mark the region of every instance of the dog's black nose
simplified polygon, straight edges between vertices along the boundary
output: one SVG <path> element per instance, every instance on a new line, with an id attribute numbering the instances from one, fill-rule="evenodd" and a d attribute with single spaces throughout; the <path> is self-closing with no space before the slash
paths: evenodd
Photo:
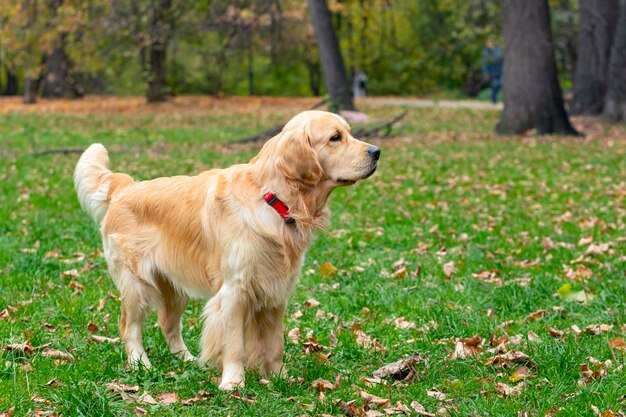
<path id="1" fill-rule="evenodd" d="M 375 160 L 379 160 L 381 151 L 380 148 L 379 148 L 375 146 L 370 146 L 369 150 L 368 148 L 368 152 L 374 159 Z"/>

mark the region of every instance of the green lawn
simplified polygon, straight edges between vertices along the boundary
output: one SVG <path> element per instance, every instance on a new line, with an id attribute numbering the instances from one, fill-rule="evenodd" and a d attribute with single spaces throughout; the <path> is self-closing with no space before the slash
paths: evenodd
<path id="1" fill-rule="evenodd" d="M 544 137 L 500 138 L 491 134 L 498 112 L 442 109 L 410 109 L 395 138 L 375 141 L 383 150 L 378 173 L 355 187 L 338 189 L 331 198 L 332 226 L 315 238 L 285 318 L 287 379 L 271 378 L 269 384 L 259 383 L 259 375 L 250 374 L 238 397 L 217 390 L 217 372 L 179 361 L 170 356 L 153 314 L 147 322 L 144 341 L 154 367 L 151 371 L 128 372 L 122 344 L 93 342 L 92 335 L 118 337 L 119 300 L 103 260 L 98 230 L 76 201 L 71 176 L 78 154 L 31 156 L 27 153 L 55 147 L 85 147 L 96 140 L 110 147 L 112 168 L 140 179 L 190 173 L 249 160 L 258 148 L 224 144 L 274 125 L 305 106 L 300 102 L 238 111 L 230 107 L 175 113 L 89 114 L 0 112 L 0 307 L 0 347 L 30 341 L 34 351 L 3 350 L 0 366 L 0 413 L 15 407 L 14 416 L 52 411 L 62 416 L 147 415 L 315 416 L 324 415 L 380 415 L 399 409 L 416 401 L 429 412 L 453 416 L 593 416 L 595 406 L 600 412 L 626 410 L 625 351 L 617 349 L 625 331 L 626 299 L 626 130 L 582 119 L 588 139 Z M 366 382 L 375 369 L 416 352 L 421 356 L 411 381 Z M 184 335 L 190 349 L 197 354 L 203 302 L 196 299 L 186 309 Z M 400 111 L 370 102 L 361 107 L 381 120 Z M 111 382 L 139 386 L 139 392 L 121 394 L 105 385 Z M 497 352 L 521 351 L 530 358 L 510 364 Z M 319 377 L 335 385 L 321 394 L 311 385 Z M 391 401 L 380 406 L 365 400 L 360 390 Z M 46 354 L 50 349 L 72 354 L 73 361 L 58 360 Z M 181 401 L 167 405 L 156 396 L 175 392 Z M 134 402 L 145 390 L 158 404 Z M 293 344 L 286 332 L 298 327 L 302 337 Z M 327 349 L 310 352 L 309 335 Z M 463 340 L 477 335 L 483 340 L 477 345 Z M 454 345 L 467 347 L 456 359 Z M 194 396 L 201 400 L 191 405 L 181 404 Z M 317 300 L 320 306 L 307 307 L 310 298 Z M 354 401 L 351 412 L 342 402 Z M 583 374 L 581 364 L 588 364 L 590 371 Z M 507 393 L 502 383 L 518 390 Z"/>

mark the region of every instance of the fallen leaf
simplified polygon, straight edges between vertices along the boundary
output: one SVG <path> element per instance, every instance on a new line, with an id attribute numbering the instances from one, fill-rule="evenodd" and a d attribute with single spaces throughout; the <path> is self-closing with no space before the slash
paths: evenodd
<path id="1" fill-rule="evenodd" d="M 476 335 L 471 338 L 457 338 L 455 341 L 455 347 L 454 351 L 450 354 L 449 359 L 463 359 L 468 357 L 477 355 L 483 346 L 483 339 L 478 335 Z"/>
<path id="2" fill-rule="evenodd" d="M 47 387 L 51 387 L 53 388 L 62 385 L 64 385 L 61 380 L 57 377 L 56 377 L 43 384 Z"/>
<path id="3" fill-rule="evenodd" d="M 0 412 L 0 417 L 11 417 L 15 409 L 15 407 L 11 407 L 5 412 Z"/>
<path id="4" fill-rule="evenodd" d="M 360 417 L 365 416 L 365 412 L 363 408 L 358 408 L 354 405 L 354 401 L 345 402 L 340 400 L 337 404 L 337 405 L 341 411 L 343 411 L 346 416 L 351 417 Z"/>
<path id="5" fill-rule="evenodd" d="M 447 399 L 447 395 L 446 394 L 435 389 L 431 390 L 428 390 L 426 394 L 427 394 L 427 396 L 434 398 L 440 401 L 443 401 Z"/>
<path id="6" fill-rule="evenodd" d="M 531 361 L 529 356 L 522 352 L 514 350 L 510 350 L 509 352 L 503 354 L 499 354 L 488 359 L 483 365 L 494 365 L 495 367 L 499 367 L 508 368 L 511 364 L 516 363 L 525 363 L 531 367 L 537 366 Z"/>
<path id="7" fill-rule="evenodd" d="M 64 277 L 69 277 L 78 278 L 80 275 L 77 269 L 72 269 L 64 271 L 62 273 L 63 278 Z"/>
<path id="8" fill-rule="evenodd" d="M 106 343 L 116 344 L 120 342 L 120 337 L 112 338 L 96 335 L 91 335 L 91 340 L 92 340 L 98 343 L 103 343 L 108 342 Z"/>
<path id="9" fill-rule="evenodd" d="M 5 350 L 12 351 L 16 351 L 23 352 L 28 354 L 33 352 L 34 350 L 33 346 L 31 345 L 30 340 L 25 341 L 27 342 L 16 344 L 10 344 L 5 347 Z"/>
<path id="10" fill-rule="evenodd" d="M 360 323 L 354 323 L 351 329 L 352 334 L 356 335 L 356 343 L 365 348 L 377 350 L 384 350 L 384 347 L 379 343 L 377 339 L 373 338 L 365 333 L 362 329 Z"/>
<path id="11" fill-rule="evenodd" d="M 10 320 L 10 316 L 9 312 L 7 308 L 6 308 L 1 311 L 0 312 L 0 319 L 6 320 L 8 321 Z"/>
<path id="12" fill-rule="evenodd" d="M 612 339 L 611 339 L 609 343 L 609 347 L 612 349 L 617 350 L 626 351 L 626 343 L 623 338 L 620 338 L 616 337 Z"/>
<path id="13" fill-rule="evenodd" d="M 298 345 L 300 340 L 302 337 L 302 335 L 299 328 L 297 327 L 288 332 L 288 336 L 290 340 L 291 340 L 293 344 Z"/>
<path id="14" fill-rule="evenodd" d="M 420 362 L 424 360 L 418 353 L 413 353 L 411 356 L 386 365 L 373 372 L 372 377 L 382 379 L 388 377 L 390 377 L 395 380 L 405 380 L 416 376 L 416 371 L 415 366 Z"/>
<path id="15" fill-rule="evenodd" d="M 379 408 L 383 408 L 389 406 L 390 404 L 390 400 L 385 398 L 379 397 L 372 394 L 370 394 L 363 390 L 361 390 L 360 393 L 361 397 L 365 399 L 367 405 L 372 404 L 373 404 L 379 407 Z"/>
<path id="16" fill-rule="evenodd" d="M 105 386 L 110 390 L 114 392 L 126 392 L 135 393 L 139 391 L 139 386 L 135 385 L 133 386 L 125 384 L 122 384 L 114 381 L 112 382 L 106 383 Z"/>
<path id="17" fill-rule="evenodd" d="M 532 342 L 539 341 L 541 341 L 541 339 L 535 332 L 531 331 L 528 334 L 528 340 Z"/>
<path id="18" fill-rule="evenodd" d="M 525 384 L 523 380 L 516 385 L 517 386 L 511 387 L 504 383 L 496 383 L 495 388 L 496 391 L 500 394 L 505 397 L 508 396 L 512 396 L 519 395 L 522 391 L 523 388 Z"/>
<path id="19" fill-rule="evenodd" d="M 428 417 L 436 417 L 436 414 L 428 412 L 425 409 L 421 404 L 416 401 L 412 401 L 410 405 L 417 414 L 420 415 Z"/>
<path id="20" fill-rule="evenodd" d="M 550 326 L 548 329 L 551 336 L 556 338 L 564 335 L 564 331 L 558 330 Z"/>
<path id="21" fill-rule="evenodd" d="M 41 354 L 42 356 L 52 358 L 59 359 L 65 361 L 69 361 L 67 362 L 74 360 L 74 358 L 71 354 L 54 349 L 45 349 Z"/>
<path id="22" fill-rule="evenodd" d="M 443 265 L 443 271 L 446 277 L 449 278 L 455 273 L 455 263 L 452 261 L 448 262 Z"/>
<path id="23" fill-rule="evenodd" d="M 156 394 L 156 398 L 161 404 L 166 405 L 167 405 L 181 401 L 180 400 L 180 399 L 176 393 L 170 392 L 165 392 L 157 395 Z"/>
<path id="24" fill-rule="evenodd" d="M 543 318 L 548 314 L 550 314 L 550 310 L 541 309 L 527 315 L 524 319 L 524 321 L 537 321 Z"/>
<path id="25" fill-rule="evenodd" d="M 98 331 L 98 327 L 95 323 L 91 322 L 90 321 L 87 327 L 88 332 L 93 333 L 97 332 Z"/>
<path id="26" fill-rule="evenodd" d="M 515 371 L 508 379 L 512 382 L 517 382 L 526 379 L 532 375 L 530 370 L 528 367 L 524 366 L 519 366 Z"/>
<path id="27" fill-rule="evenodd" d="M 136 402 L 140 404 L 158 405 L 158 403 L 149 393 L 145 392 L 144 393 L 137 398 L 136 397 Z"/>
<path id="28" fill-rule="evenodd" d="M 399 317 L 394 320 L 395 327 L 399 329 L 409 329 L 414 328 L 416 327 L 414 322 L 405 320 L 405 317 Z"/>
<path id="29" fill-rule="evenodd" d="M 312 298 L 309 298 L 304 304 L 305 307 L 308 308 L 313 308 L 319 306 L 321 303 L 318 301 Z"/>
<path id="30" fill-rule="evenodd" d="M 318 391 L 318 392 L 322 392 L 335 389 L 335 384 L 327 380 L 323 379 L 316 379 L 311 383 L 311 387 Z"/>
<path id="31" fill-rule="evenodd" d="M 593 335 L 598 335 L 604 332 L 606 332 L 610 331 L 613 327 L 613 325 L 603 324 L 593 324 L 585 327 L 585 331 Z"/>
<path id="32" fill-rule="evenodd" d="M 336 268 L 329 262 L 325 262 L 319 266 L 319 270 L 322 277 L 326 278 L 330 278 L 337 274 L 337 268 Z"/>
<path id="33" fill-rule="evenodd" d="M 610 249 L 610 245 L 606 243 L 601 243 L 599 244 L 591 243 L 585 252 L 585 255 L 601 255 L 607 253 Z"/>

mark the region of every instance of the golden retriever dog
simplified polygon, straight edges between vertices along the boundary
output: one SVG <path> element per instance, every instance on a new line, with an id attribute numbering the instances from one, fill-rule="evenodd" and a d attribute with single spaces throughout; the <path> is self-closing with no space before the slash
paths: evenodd
<path id="1" fill-rule="evenodd" d="M 181 337 L 181 318 L 190 297 L 209 299 L 203 313 L 204 324 L 200 349 L 199 363 L 211 362 L 222 370 L 220 389 L 231 390 L 244 384 L 244 368 L 258 368 L 264 375 L 284 372 L 282 360 L 284 347 L 283 318 L 288 297 L 296 281 L 314 230 L 326 227 L 328 215 L 327 200 L 332 190 L 339 186 L 352 184 L 373 174 L 377 167 L 381 149 L 351 137 L 349 125 L 338 115 L 320 111 L 306 111 L 292 118 L 279 134 L 272 138 L 249 163 L 203 172 L 196 176 L 175 176 L 137 182 L 127 175 L 110 171 L 107 150 L 100 144 L 93 144 L 83 154 L 77 164 L 74 175 L 75 187 L 82 207 L 99 223 L 108 268 L 121 296 L 120 332 L 131 366 L 151 366 L 142 343 L 143 320 L 151 307 L 157 310 L 159 323 L 171 352 L 186 360 L 194 360 Z"/>

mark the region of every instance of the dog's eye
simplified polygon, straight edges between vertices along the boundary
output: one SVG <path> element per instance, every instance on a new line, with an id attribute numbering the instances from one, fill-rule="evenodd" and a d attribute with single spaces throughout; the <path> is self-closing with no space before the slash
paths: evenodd
<path id="1" fill-rule="evenodd" d="M 337 142 L 337 141 L 341 141 L 342 137 L 341 134 L 338 133 L 336 134 L 330 138 L 330 141 Z"/>

